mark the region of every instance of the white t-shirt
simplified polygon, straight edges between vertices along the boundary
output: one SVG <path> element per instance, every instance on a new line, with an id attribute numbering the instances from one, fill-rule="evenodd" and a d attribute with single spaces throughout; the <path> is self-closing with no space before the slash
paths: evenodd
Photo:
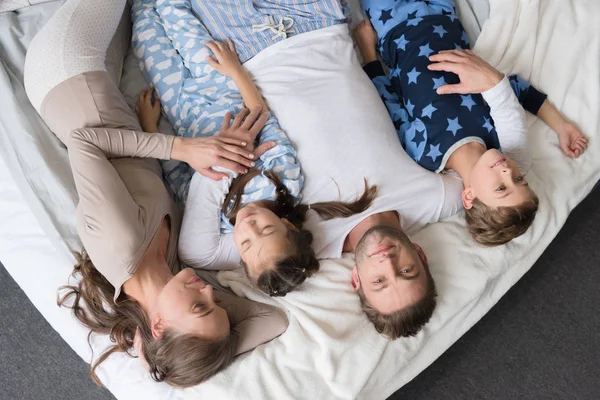
<path id="1" fill-rule="evenodd" d="M 378 195 L 369 209 L 362 213 L 345 219 L 321 220 L 315 212 L 309 212 L 305 227 L 314 235 L 313 247 L 319 259 L 341 257 L 344 242 L 349 232 L 368 215 L 388 211 L 397 211 L 401 217 L 402 228 L 410 235 L 428 224 L 454 214 L 462 207 L 462 182 L 456 174 L 437 174 L 421 167 L 410 158 L 401 146 L 391 119 L 374 86 L 362 69 L 357 57 L 346 25 L 338 25 L 296 36 L 271 46 L 244 64 L 253 77 L 281 126 L 293 143 L 305 176 L 305 183 L 302 195 L 305 203 L 340 200 L 351 201 L 364 190 L 364 177 L 370 184 L 379 186 Z M 200 227 L 207 222 L 195 219 L 196 214 L 206 214 L 201 209 L 217 209 L 205 202 L 222 200 L 227 190 L 226 183 L 213 184 L 197 173 L 192 180 L 180 236 L 180 256 L 184 262 L 193 261 L 194 257 L 189 257 L 189 247 L 183 249 L 181 243 L 196 242 L 196 248 L 203 245 L 188 226 Z M 503 82 L 483 96 L 490 105 L 498 133 L 512 131 L 518 133 L 518 140 L 501 143 L 505 150 L 522 149 L 524 120 L 513 130 L 514 122 L 509 121 L 515 116 L 515 105 L 522 110 L 509 85 Z M 220 269 L 219 260 L 227 261 L 221 266 L 231 268 L 239 258 L 231 258 L 235 250 L 230 235 L 212 235 L 218 243 L 204 252 L 212 265 L 194 265 L 199 267 Z"/>

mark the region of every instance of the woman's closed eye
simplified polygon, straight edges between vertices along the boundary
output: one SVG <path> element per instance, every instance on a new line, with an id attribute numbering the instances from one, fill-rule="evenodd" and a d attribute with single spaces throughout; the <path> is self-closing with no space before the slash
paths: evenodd
<path id="1" fill-rule="evenodd" d="M 249 249 L 250 245 L 250 241 L 248 238 L 241 243 L 242 251 L 245 251 Z"/>
<path id="2" fill-rule="evenodd" d="M 195 303 L 193 307 L 192 308 L 192 312 L 197 313 L 201 313 L 207 310 L 207 305 L 203 303 Z"/>

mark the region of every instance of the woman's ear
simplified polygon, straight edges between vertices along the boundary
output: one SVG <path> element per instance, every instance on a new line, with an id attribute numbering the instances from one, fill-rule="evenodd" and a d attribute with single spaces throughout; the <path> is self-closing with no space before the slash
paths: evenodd
<path id="1" fill-rule="evenodd" d="M 299 231 L 299 229 L 286 218 L 281 218 L 282 222 L 290 229 L 294 230 L 295 231 Z"/>
<path id="2" fill-rule="evenodd" d="M 463 205 L 465 209 L 471 209 L 473 206 L 473 202 L 475 198 L 471 187 L 468 187 L 463 190 L 462 195 L 462 199 Z"/>
<path id="3" fill-rule="evenodd" d="M 360 281 L 357 270 L 357 266 L 355 265 L 352 270 L 352 278 L 351 280 L 352 286 L 356 292 L 357 291 L 360 289 Z"/>
<path id="4" fill-rule="evenodd" d="M 413 245 L 417 251 L 421 259 L 424 263 L 427 263 L 427 258 L 423 250 L 418 244 L 414 243 L 413 244 Z"/>
<path id="5" fill-rule="evenodd" d="M 154 339 L 159 339 L 164 335 L 165 329 L 162 318 L 158 313 L 153 319 L 151 323 L 151 329 Z"/>
<path id="6" fill-rule="evenodd" d="M 141 337 L 141 333 L 139 329 L 140 328 L 136 328 L 136 332 L 134 338 L 133 346 L 140 361 L 144 370 L 149 371 L 150 368 L 144 356 L 143 349 L 143 342 Z"/>

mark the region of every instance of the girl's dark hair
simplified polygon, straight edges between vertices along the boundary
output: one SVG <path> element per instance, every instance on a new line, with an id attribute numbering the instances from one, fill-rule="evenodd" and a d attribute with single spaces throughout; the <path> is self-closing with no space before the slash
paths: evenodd
<path id="1" fill-rule="evenodd" d="M 86 252 L 76 253 L 77 261 L 71 276 L 82 275 L 77 286 L 64 286 L 59 288 L 58 305 L 71 308 L 76 319 L 83 325 L 91 330 L 88 336 L 88 344 L 93 333 L 108 334 L 114 345 L 89 366 L 91 377 L 98 385 L 102 385 L 96 373 L 97 367 L 115 352 L 128 352 L 133 346 L 136 331 L 138 327 L 143 347 L 143 355 L 149 366 L 149 372 L 154 380 L 160 382 L 164 381 L 174 386 L 183 387 L 193 386 L 201 383 L 229 365 L 234 360 L 237 344 L 237 336 L 233 330 L 226 336 L 213 341 L 189 334 L 183 334 L 168 328 L 161 338 L 155 340 L 151 331 L 149 318 L 138 302 L 121 292 L 116 303 L 114 299 L 115 289 L 94 266 Z"/>
<path id="2" fill-rule="evenodd" d="M 319 262 L 311 246 L 313 237 L 310 231 L 302 229 L 309 209 L 314 210 L 325 220 L 336 218 L 346 218 L 364 211 L 369 208 L 377 194 L 377 186 L 369 186 L 367 180 L 364 181 L 365 188 L 361 196 L 352 202 L 344 202 L 338 201 L 314 203 L 309 205 L 301 203 L 296 205 L 293 197 L 289 192 L 287 188 L 272 171 L 268 171 L 263 174 L 272 181 L 276 188 L 276 201 L 263 201 L 264 206 L 269 209 L 280 218 L 285 218 L 297 229 L 288 229 L 288 237 L 293 253 L 283 259 L 276 261 L 272 268 L 264 268 L 260 275 L 255 282 L 259 289 L 271 296 L 284 296 L 298 286 L 319 269 Z M 230 190 L 224 202 L 222 210 L 229 219 L 231 223 L 235 225 L 235 217 L 240 208 L 243 191 L 247 183 L 262 172 L 255 169 L 243 175 L 239 175 L 232 183 Z M 247 265 L 243 264 L 247 273 Z"/>

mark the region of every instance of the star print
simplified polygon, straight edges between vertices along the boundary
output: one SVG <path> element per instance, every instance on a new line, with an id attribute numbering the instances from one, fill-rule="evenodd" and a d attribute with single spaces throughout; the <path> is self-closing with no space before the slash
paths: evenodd
<path id="1" fill-rule="evenodd" d="M 389 93 L 393 93 L 393 87 L 390 85 L 385 84 L 384 87 L 388 94 Z"/>
<path id="2" fill-rule="evenodd" d="M 444 77 L 443 76 L 439 78 L 432 78 L 434 84 L 433 88 L 434 90 L 446 84 L 447 84 Z"/>
<path id="3" fill-rule="evenodd" d="M 400 49 L 404 51 L 406 50 L 406 44 L 407 44 L 411 41 L 406 40 L 404 33 L 400 38 L 394 40 L 398 49 Z"/>
<path id="4" fill-rule="evenodd" d="M 407 103 L 405 103 L 405 107 L 412 118 L 413 115 L 413 112 L 415 105 L 412 104 L 410 100 L 409 99 Z"/>
<path id="5" fill-rule="evenodd" d="M 432 116 L 433 112 L 437 111 L 437 107 L 436 109 L 431 103 L 424 108 L 423 108 L 421 117 L 426 117 L 432 118 Z"/>
<path id="6" fill-rule="evenodd" d="M 430 43 L 425 44 L 427 45 L 421 46 L 419 48 L 420 50 L 418 56 L 424 56 L 427 58 L 434 52 L 430 47 Z"/>
<path id="7" fill-rule="evenodd" d="M 422 20 L 422 18 L 418 18 L 417 15 L 416 17 L 417 11 L 414 12 L 407 15 L 407 17 L 408 23 L 407 21 L 407 26 L 417 26 Z"/>
<path id="8" fill-rule="evenodd" d="M 461 45 L 454 43 L 455 47 L 455 50 L 461 50 L 463 49 Z"/>
<path id="9" fill-rule="evenodd" d="M 412 140 L 411 141 L 416 144 L 417 147 L 423 142 L 425 141 L 424 136 L 425 129 L 424 129 L 420 131 L 415 128 L 415 134 Z"/>
<path id="10" fill-rule="evenodd" d="M 371 20 L 371 18 L 370 9 L 365 9 L 365 13 L 368 19 Z"/>
<path id="11" fill-rule="evenodd" d="M 430 145 L 430 147 L 429 152 L 425 155 L 431 158 L 434 163 L 435 163 L 437 158 L 443 154 L 439 151 L 440 144 L 434 145 L 436 146 Z"/>
<path id="12" fill-rule="evenodd" d="M 461 101 L 461 106 L 465 106 L 466 107 L 471 111 L 473 106 L 477 105 L 476 104 L 473 100 L 471 95 L 461 95 L 462 103 Z"/>
<path id="13" fill-rule="evenodd" d="M 488 133 L 492 131 L 493 127 L 489 118 L 484 117 L 485 124 L 484 122 L 483 127 L 483 128 L 487 129 Z"/>
<path id="14" fill-rule="evenodd" d="M 442 14 L 448 16 L 451 20 L 453 23 L 456 18 L 455 16 L 452 12 L 444 10 L 443 9 Z"/>
<path id="15" fill-rule="evenodd" d="M 400 75 L 401 69 L 399 68 L 395 68 L 390 71 L 390 79 L 393 78 L 398 77 L 399 79 Z"/>
<path id="16" fill-rule="evenodd" d="M 417 79 L 418 77 L 421 73 L 416 70 L 416 67 L 412 67 L 414 68 L 409 72 L 407 74 L 408 80 L 408 84 L 413 83 L 417 84 Z"/>
<path id="17" fill-rule="evenodd" d="M 382 21 L 382 22 L 384 26 L 386 22 L 392 19 L 392 9 L 387 9 L 389 10 L 382 10 L 379 20 Z"/>
<path id="18" fill-rule="evenodd" d="M 456 119 L 451 119 L 447 118 L 448 124 L 447 130 L 445 131 L 449 131 L 452 132 L 455 137 L 457 132 L 457 131 L 461 129 L 462 129 L 462 127 L 459 123 L 458 117 L 454 118 Z"/>
<path id="19" fill-rule="evenodd" d="M 442 25 L 433 25 L 434 31 L 434 33 L 436 33 L 440 35 L 440 38 L 444 38 L 443 37 L 447 32 L 443 27 Z"/>
<path id="20" fill-rule="evenodd" d="M 469 40 L 467 35 L 465 31 L 463 31 L 461 38 L 464 43 L 468 46 L 469 44 Z"/>

